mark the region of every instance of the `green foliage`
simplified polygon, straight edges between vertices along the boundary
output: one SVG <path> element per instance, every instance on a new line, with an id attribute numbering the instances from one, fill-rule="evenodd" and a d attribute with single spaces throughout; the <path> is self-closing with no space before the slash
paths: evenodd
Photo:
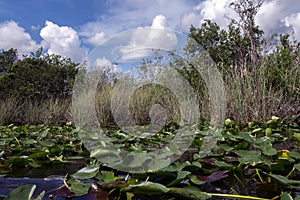
<path id="1" fill-rule="evenodd" d="M 232 199 L 254 199 L 259 200 L 263 199 L 280 198 L 284 199 L 288 197 L 293 198 L 299 188 L 299 164 L 300 159 L 299 148 L 296 138 L 290 137 L 295 133 L 300 133 L 300 125 L 283 123 L 278 117 L 274 116 L 266 122 L 252 121 L 246 124 L 241 124 L 228 118 L 224 123 L 224 129 L 218 142 L 211 152 L 207 156 L 202 155 L 201 143 L 203 131 L 196 132 L 195 141 L 185 154 L 190 154 L 190 156 L 184 156 L 168 166 L 157 171 L 129 174 L 111 169 L 105 165 L 95 160 L 91 160 L 87 166 L 69 176 L 65 176 L 64 183 L 60 188 L 66 188 L 73 196 L 94 195 L 102 199 L 137 199 L 151 197 L 158 199 L 207 199 L 213 197 L 220 197 Z M 2 165 L 9 164 L 12 170 L 16 170 L 15 166 L 26 166 L 30 168 L 37 167 L 44 163 L 67 162 L 69 153 L 73 155 L 82 155 L 81 144 L 76 135 L 79 131 L 70 124 L 62 127 L 56 126 L 47 127 L 41 126 L 13 126 L 1 127 L 0 140 L 1 147 L 4 151 L 0 152 L 1 158 L 6 161 Z M 170 142 L 172 138 L 164 138 L 164 132 L 160 132 L 161 137 L 148 135 L 141 129 L 140 137 L 133 138 L 119 130 L 108 131 L 111 142 L 129 151 L 138 152 L 149 146 L 155 145 L 162 146 L 166 140 Z M 208 129 L 208 125 L 202 124 L 202 130 Z M 50 151 L 54 147 L 63 151 Z M 266 134 L 266 130 L 271 130 L 271 134 Z M 265 192 L 260 191 L 261 187 L 265 188 Z M 220 184 L 224 190 L 220 191 Z M 114 152 L 109 152 L 110 157 Z M 167 125 L 166 130 L 170 129 Z"/>
<path id="2" fill-rule="evenodd" d="M 206 51 L 217 65 L 218 69 L 222 73 L 227 93 L 228 111 L 227 116 L 244 122 L 254 120 L 265 120 L 275 114 L 283 118 L 288 118 L 294 115 L 299 118 L 300 104 L 299 105 L 300 91 L 299 49 L 300 43 L 292 39 L 288 34 L 278 36 L 274 35 L 269 39 L 264 39 L 263 32 L 255 23 L 255 17 L 263 2 L 264 1 L 236 0 L 229 5 L 236 12 L 239 17 L 238 19 L 231 19 L 226 29 L 221 29 L 217 23 L 207 20 L 198 28 L 192 26 L 190 29 L 189 39 L 185 49 L 187 60 L 196 59 L 199 57 L 198 62 L 200 66 L 201 60 L 200 54 Z M 197 91 L 201 104 L 206 105 L 202 97 L 208 98 L 205 89 L 205 84 L 201 78 L 189 63 L 186 63 L 184 67 L 179 70 Z M 207 109 L 203 113 L 204 117 L 209 116 Z"/>
<path id="3" fill-rule="evenodd" d="M 6 51 L 4 50 L 3 49 L 0 53 L 0 74 L 4 73 L 8 70 L 9 70 L 12 65 L 16 62 L 17 62 L 18 58 L 18 57 L 17 53 L 18 54 L 16 49 L 12 49 L 12 48 Z"/>
<path id="4" fill-rule="evenodd" d="M 35 98 L 65 97 L 71 96 L 72 88 L 74 82 L 75 76 L 78 70 L 77 68 L 78 64 L 74 63 L 69 58 L 63 58 L 58 55 L 41 55 L 42 48 L 35 53 L 20 60 L 16 61 L 17 60 L 14 56 L 17 54 L 16 50 L 2 51 L 0 58 L 0 61 L 4 63 L 2 68 L 4 69 L 2 74 L 0 76 L 0 99 L 9 96 L 15 96 Z"/>
<path id="5" fill-rule="evenodd" d="M 63 126 L 55 126 L 53 125 L 48 127 L 43 125 L 34 126 L 30 125 L 18 126 L 12 124 L 8 126 L 0 126 L 0 150 L 1 148 L 0 157 L 0 165 L 1 167 L 0 174 L 4 174 L 9 173 L 18 167 L 35 168 L 45 166 L 45 164 L 58 163 L 62 162 L 67 163 L 70 161 L 68 157 L 72 160 L 72 156 L 81 156 L 82 160 L 82 155 L 87 154 L 87 152 L 83 152 L 82 145 L 76 130 L 72 124 L 67 124 Z"/>
<path id="6" fill-rule="evenodd" d="M 28 184 L 29 185 L 25 185 L 17 188 L 8 195 L 5 199 L 6 200 L 25 199 L 23 200 L 32 200 L 32 196 L 34 191 L 35 191 L 36 185 L 32 185 Z M 41 198 L 43 197 L 41 196 L 40 196 Z"/>

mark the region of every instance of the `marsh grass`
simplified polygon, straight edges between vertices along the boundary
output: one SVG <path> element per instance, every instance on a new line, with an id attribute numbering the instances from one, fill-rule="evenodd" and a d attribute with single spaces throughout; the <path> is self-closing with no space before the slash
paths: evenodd
<path id="1" fill-rule="evenodd" d="M 249 72 L 242 76 L 236 71 L 231 74 L 225 74 L 225 80 L 227 96 L 227 101 L 228 111 L 227 116 L 237 121 L 244 122 L 248 122 L 254 120 L 265 121 L 274 115 L 278 116 L 282 119 L 287 119 L 296 116 L 300 117 L 300 77 L 299 66 L 292 66 L 292 70 L 287 70 L 282 75 L 284 82 L 281 87 L 274 85 L 270 82 L 269 75 L 272 67 L 267 62 L 263 62 L 255 71 Z"/>
<path id="2" fill-rule="evenodd" d="M 281 74 L 282 79 L 281 86 L 273 85 L 269 78 L 272 68 L 270 63 L 266 61 L 262 61 L 256 70 L 248 71 L 242 77 L 240 72 L 236 70 L 223 71 L 223 79 L 226 91 L 227 109 L 226 117 L 242 123 L 248 122 L 254 120 L 265 121 L 275 115 L 283 119 L 293 118 L 300 121 L 300 71 L 297 63 L 288 70 Z M 13 124 L 55 124 L 73 121 L 71 110 L 72 102 L 72 98 L 29 99 L 16 96 L 17 97 L 10 97 L 0 100 L 0 125 Z M 128 102 L 129 108 L 129 115 L 137 125 L 146 125 L 152 122 L 162 120 L 167 123 L 169 121 L 180 121 L 180 105 L 176 96 L 169 90 L 159 85 L 149 84 L 142 87 L 138 87 Z M 111 83 L 107 83 L 98 87 L 95 98 L 90 94 L 84 95 L 82 99 L 80 100 L 83 108 L 88 99 L 95 99 L 95 108 L 97 115 L 98 121 L 101 126 L 107 126 L 116 125 L 111 106 L 115 84 Z M 206 119 L 211 120 L 211 110 L 210 99 L 207 88 L 200 76 L 193 83 L 196 94 L 199 100 L 199 108 L 194 109 L 200 111 L 200 119 Z M 117 94 L 117 102 L 122 100 L 125 94 Z"/>
<path id="3" fill-rule="evenodd" d="M 45 99 L 29 99 L 18 97 L 12 97 L 0 100 L 0 125 L 15 124 L 46 124 L 44 125 L 64 123 L 72 120 L 71 111 L 71 103 L 70 99 L 61 99 L 57 98 Z"/>

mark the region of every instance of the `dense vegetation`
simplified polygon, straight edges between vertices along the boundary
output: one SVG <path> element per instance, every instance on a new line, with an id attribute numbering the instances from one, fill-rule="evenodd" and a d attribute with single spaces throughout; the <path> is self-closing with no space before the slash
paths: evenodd
<path id="1" fill-rule="evenodd" d="M 274 35 L 270 38 L 265 38 L 262 30 L 254 23 L 254 19 L 263 1 L 238 0 L 229 5 L 239 16 L 238 20 L 231 19 L 227 29 L 221 29 L 219 25 L 207 19 L 199 28 L 191 27 L 188 41 L 184 51 L 187 58 L 196 58 L 203 49 L 207 51 L 222 74 L 227 95 L 227 107 L 226 120 L 218 142 L 209 154 L 205 155 L 200 150 L 206 130 L 215 128 L 209 125 L 211 111 L 208 92 L 204 81 L 191 63 L 170 53 L 166 58 L 159 57 L 142 63 L 141 72 L 148 66 L 168 63 L 168 66 L 182 66 L 175 69 L 184 76 L 192 86 L 200 100 L 199 107 L 201 115 L 194 141 L 185 154 L 171 165 L 158 171 L 138 174 L 129 174 L 111 169 L 104 164 L 97 161 L 85 148 L 79 138 L 79 130 L 74 125 L 71 110 L 72 92 L 76 74 L 87 73 L 82 64 L 75 63 L 70 59 L 55 55 L 43 54 L 42 48 L 31 54 L 20 58 L 17 49 L 1 50 L 0 57 L 0 176 L 12 176 L 14 171 L 21 168 L 34 169 L 82 160 L 87 166 L 72 175 L 66 175 L 61 188 L 41 194 L 37 199 L 41 199 L 46 195 L 59 194 L 101 199 L 204 199 L 221 197 L 226 198 L 255 199 L 299 199 L 300 152 L 300 43 L 288 34 Z M 118 75 L 103 71 L 96 96 L 96 106 L 98 121 L 104 127 L 112 142 L 129 151 L 137 152 L 158 147 L 171 141 L 176 134 L 179 109 L 175 96 L 168 90 L 158 85 L 145 85 L 137 90 L 130 104 L 130 111 L 137 125 L 146 125 L 151 123 L 149 112 L 152 104 L 158 104 L 166 108 L 168 122 L 158 134 L 153 135 L 145 133 L 139 137 L 128 134 L 117 127 L 110 107 L 113 86 L 118 80 Z M 30 199 L 35 186 L 27 185 L 12 192 L 10 199 L 23 199 L 24 195 Z M 132 162 L 127 165 L 134 168 L 136 163 Z M 161 62 L 165 58 L 168 62 Z"/>

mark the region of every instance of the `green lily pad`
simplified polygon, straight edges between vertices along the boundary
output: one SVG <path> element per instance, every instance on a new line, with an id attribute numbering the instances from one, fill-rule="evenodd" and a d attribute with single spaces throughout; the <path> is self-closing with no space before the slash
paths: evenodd
<path id="1" fill-rule="evenodd" d="M 134 193 L 137 194 L 163 194 L 169 192 L 169 189 L 165 186 L 161 184 L 148 181 L 149 182 L 143 182 L 139 184 L 135 184 L 129 185 L 129 187 L 128 188 L 124 188 L 125 191 L 129 191 Z"/>
<path id="2" fill-rule="evenodd" d="M 188 187 L 178 188 L 174 188 L 176 187 L 169 188 L 169 192 L 167 193 L 171 194 L 177 198 L 175 199 L 184 199 L 201 200 L 205 200 L 211 197 L 211 196 L 206 193 L 201 191 L 199 188 L 192 186 L 186 186 Z"/>
<path id="3" fill-rule="evenodd" d="M 214 165 L 220 168 L 225 169 L 233 170 L 235 168 L 233 166 L 223 161 L 218 161 L 218 160 L 214 162 Z"/>
<path id="4" fill-rule="evenodd" d="M 119 178 L 117 177 L 115 177 L 114 172 L 106 171 L 101 171 L 100 173 L 99 171 L 95 177 L 97 179 L 101 181 L 101 183 L 107 183 L 115 181 L 115 180 Z"/>
<path id="5" fill-rule="evenodd" d="M 292 196 L 290 194 L 286 193 L 284 193 L 283 195 L 282 193 L 280 200 L 293 200 Z"/>
<path id="6" fill-rule="evenodd" d="M 287 185 L 300 185 L 300 180 L 292 180 L 280 175 L 272 174 L 268 174 L 268 175 L 281 183 Z"/>
<path id="7" fill-rule="evenodd" d="M 221 144 L 217 146 L 227 152 L 231 151 L 235 148 L 227 144 Z"/>
<path id="8" fill-rule="evenodd" d="M 5 199 L 6 200 L 14 200 L 19 199 L 26 200 L 30 200 L 36 188 L 36 185 L 30 184 L 26 184 L 28 185 L 24 185 L 19 187 L 15 189 L 11 192 L 9 194 Z"/>
<path id="9" fill-rule="evenodd" d="M 288 152 L 288 155 L 293 158 L 299 160 L 300 160 L 300 153 L 296 152 Z"/>
<path id="10" fill-rule="evenodd" d="M 147 160 L 147 156 L 145 156 L 145 153 L 136 153 L 132 154 L 128 154 L 122 161 L 123 165 L 130 167 L 138 167 L 142 166 L 145 161 Z"/>
<path id="11" fill-rule="evenodd" d="M 253 136 L 248 132 L 239 132 L 238 135 L 243 139 L 248 142 L 254 142 L 255 141 L 255 137 Z"/>
<path id="12" fill-rule="evenodd" d="M 299 164 L 295 164 L 294 166 L 296 170 L 297 169 L 299 172 L 300 170 L 300 163 Z"/>
<path id="13" fill-rule="evenodd" d="M 239 157 L 238 158 L 239 162 L 244 163 L 248 163 L 255 164 L 260 163 L 266 161 L 266 158 L 262 156 L 260 151 L 251 151 L 243 150 L 239 150 L 235 152 Z"/>
<path id="14" fill-rule="evenodd" d="M 89 166 L 85 167 L 81 169 L 72 175 L 74 178 L 81 179 L 87 179 L 95 177 L 99 171 L 99 166 Z"/>
<path id="15" fill-rule="evenodd" d="M 74 196 L 82 196 L 87 194 L 89 189 L 89 186 L 76 179 L 72 178 L 67 181 L 67 182 L 72 193 L 74 193 Z"/>
<path id="16" fill-rule="evenodd" d="M 261 151 L 262 149 L 263 154 L 267 155 L 268 156 L 272 156 L 277 154 L 277 150 L 274 148 L 273 148 L 271 143 L 267 142 L 264 142 L 266 143 L 262 143 L 260 146 Z"/>
<path id="17" fill-rule="evenodd" d="M 47 140 L 39 141 L 37 142 L 44 147 L 50 147 L 54 145 L 55 145 L 55 140 L 53 139 L 45 139 Z"/>
<path id="18" fill-rule="evenodd" d="M 205 183 L 204 181 L 199 180 L 197 176 L 193 175 L 190 177 L 190 181 L 195 184 L 197 185 L 201 185 Z"/>
<path id="19" fill-rule="evenodd" d="M 23 140 L 22 143 L 22 144 L 29 145 L 37 143 L 37 141 L 33 139 L 25 139 L 27 140 Z"/>

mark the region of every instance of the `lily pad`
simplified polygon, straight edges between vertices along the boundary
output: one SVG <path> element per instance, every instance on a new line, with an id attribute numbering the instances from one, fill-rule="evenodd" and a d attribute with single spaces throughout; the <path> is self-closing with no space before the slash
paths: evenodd
<path id="1" fill-rule="evenodd" d="M 260 149 L 262 150 L 263 154 L 264 154 L 268 156 L 272 156 L 277 154 L 277 150 L 274 148 L 273 148 L 271 143 L 269 142 L 265 142 L 260 145 Z"/>
<path id="2" fill-rule="evenodd" d="M 143 182 L 139 184 L 133 184 L 128 186 L 130 187 L 125 189 L 126 191 L 130 191 L 136 194 L 163 194 L 169 192 L 169 189 L 165 186 L 161 184 L 148 181 L 149 182 Z"/>
<path id="3" fill-rule="evenodd" d="M 6 200 L 14 200 L 19 199 L 26 200 L 30 200 L 36 188 L 36 185 L 32 184 L 26 184 L 28 185 L 24 185 L 17 188 L 11 192 L 9 194 L 5 199 Z"/>
<path id="4" fill-rule="evenodd" d="M 243 150 L 239 150 L 235 152 L 239 157 L 239 159 L 238 157 L 239 162 L 244 163 L 248 163 L 255 164 L 260 163 L 266 161 L 266 158 L 262 156 L 260 151 L 251 151 Z"/>
<path id="5" fill-rule="evenodd" d="M 99 166 L 89 166 L 85 167 L 78 171 L 72 175 L 74 178 L 81 179 L 87 179 L 95 177 L 99 171 Z"/>

